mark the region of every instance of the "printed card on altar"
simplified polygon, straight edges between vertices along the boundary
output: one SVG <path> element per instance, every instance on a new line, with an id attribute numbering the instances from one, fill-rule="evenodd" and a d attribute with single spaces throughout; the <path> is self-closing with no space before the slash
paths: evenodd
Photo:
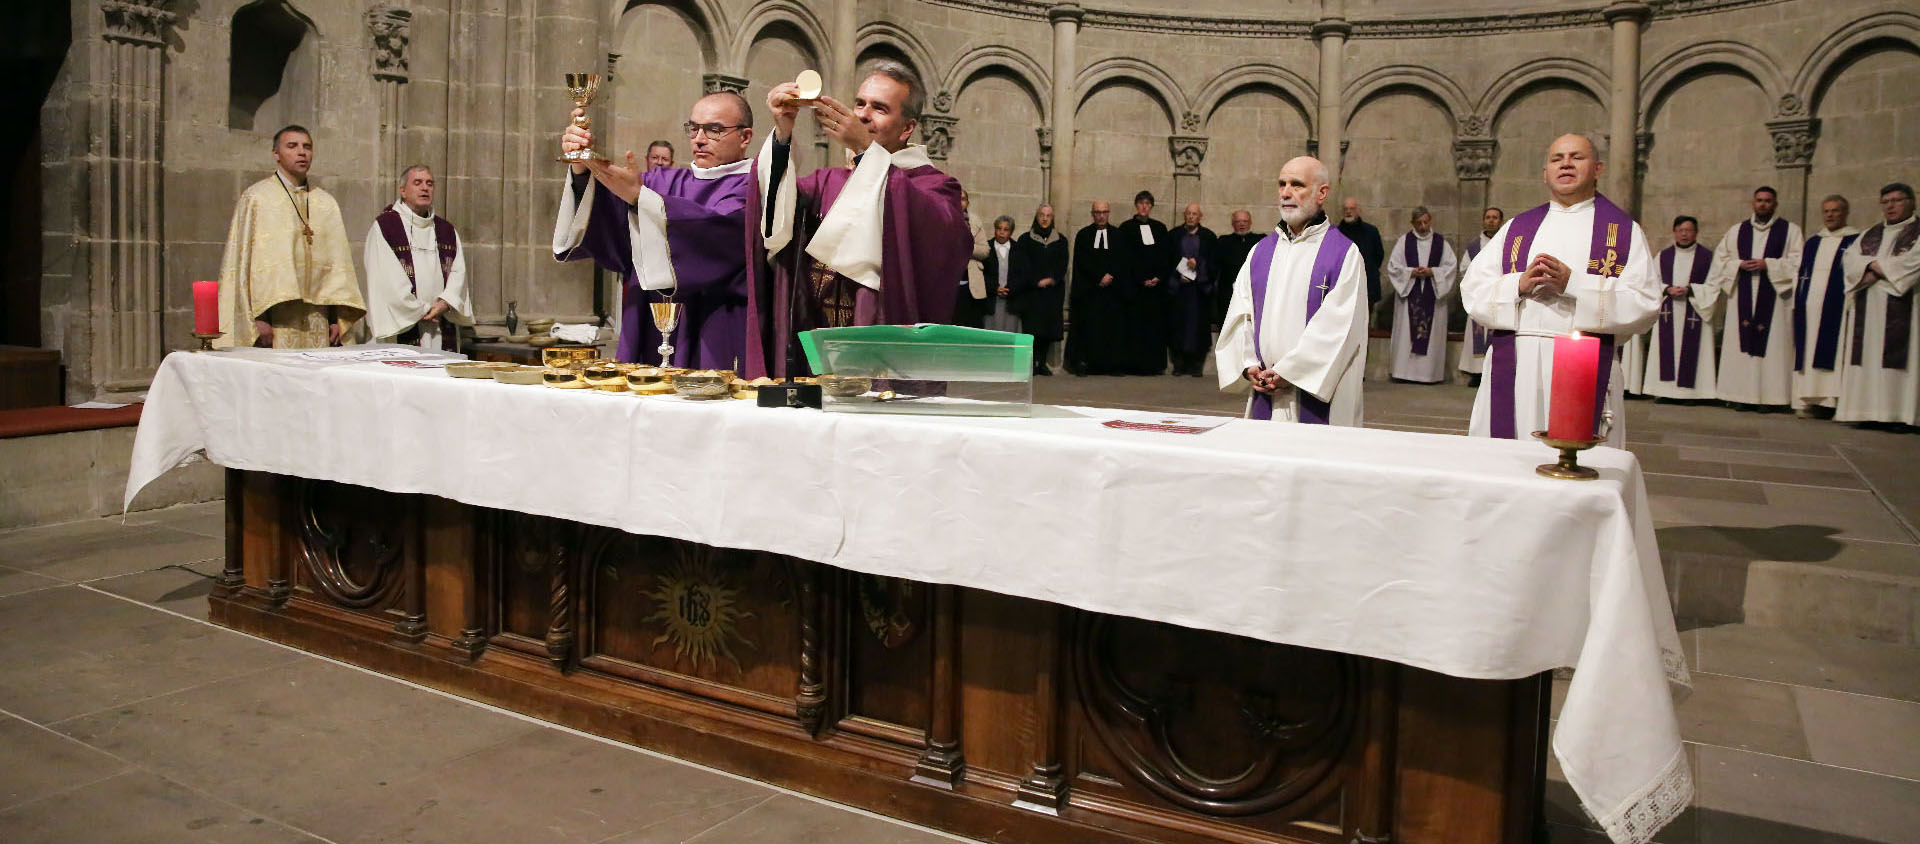
<path id="1" fill-rule="evenodd" d="M 1101 423 L 1105 427 L 1123 430 L 1149 431 L 1178 434 L 1201 434 L 1232 421 L 1233 417 L 1167 414 L 1132 413 Z"/>

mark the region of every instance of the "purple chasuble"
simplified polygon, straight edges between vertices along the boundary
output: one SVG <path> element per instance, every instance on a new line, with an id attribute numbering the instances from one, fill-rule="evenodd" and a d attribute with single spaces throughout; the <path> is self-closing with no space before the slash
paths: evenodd
<path id="1" fill-rule="evenodd" d="M 745 260 L 747 248 L 746 204 L 753 184 L 747 171 L 712 179 L 699 179 L 690 168 L 648 171 L 642 183 L 662 197 L 666 216 L 666 236 L 677 286 L 671 291 L 647 291 L 640 288 L 628 225 L 631 206 L 596 181 L 591 184 L 593 209 L 582 246 L 555 256 L 562 261 L 590 257 L 624 279 L 618 361 L 659 364 L 660 335 L 653 323 L 649 303 L 666 301 L 667 292 L 683 307 L 674 335 L 675 364 L 692 368 L 728 369 L 744 358 L 747 305 Z"/>
<path id="2" fill-rule="evenodd" d="M 1408 296 L 1408 315 L 1411 334 L 1410 349 L 1414 356 L 1425 356 L 1428 352 L 1434 312 L 1437 301 L 1435 284 L 1431 278 L 1414 279 L 1413 289 Z M 1418 261 L 1416 234 L 1410 230 L 1403 239 L 1403 260 L 1409 269 L 1421 266 L 1432 268 L 1440 266 L 1444 239 L 1437 231 L 1433 233 L 1427 261 L 1423 264 Z"/>
<path id="3" fill-rule="evenodd" d="M 410 293 L 418 293 L 412 246 L 406 231 L 406 223 L 402 220 L 398 211 L 390 206 L 376 216 L 376 223 L 384 241 L 393 252 L 408 278 Z M 441 268 L 443 281 L 450 278 L 452 267 L 458 252 L 458 241 L 453 224 L 437 214 L 433 219 L 437 255 Z M 439 318 L 442 350 L 458 351 L 458 328 L 443 316 Z M 396 336 L 396 342 L 410 345 L 418 341 L 420 328 L 416 325 Z"/>
<path id="4" fill-rule="evenodd" d="M 973 238 L 959 205 L 960 183 L 930 164 L 910 169 L 889 168 L 883 213 L 883 252 L 880 288 L 877 292 L 832 271 L 809 256 L 802 255 L 805 289 L 797 323 L 788 317 L 795 251 L 807 246 L 798 236 L 777 255 L 767 255 L 763 232 L 750 238 L 754 256 L 749 265 L 748 308 L 750 323 L 741 377 L 786 377 L 785 344 L 798 332 L 820 326 L 822 290 L 831 295 L 829 323 L 851 325 L 949 323 L 956 300 L 953 279 L 964 278 Z M 851 167 L 823 168 L 797 179 L 796 216 L 806 215 L 806 234 L 810 237 L 853 173 Z M 748 216 L 759 226 L 766 218 L 757 190 L 748 194 Z M 850 294 L 851 303 L 838 303 Z"/>
<path id="5" fill-rule="evenodd" d="M 1490 386 L 1490 436 L 1497 438 L 1518 439 L 1515 394 L 1517 371 L 1515 332 L 1508 330 L 1494 330 L 1488 357 L 1492 380 Z M 1588 266 L 1589 273 L 1606 278 L 1619 276 L 1630 257 L 1632 218 L 1602 194 L 1594 196 L 1594 219 Z M 1514 217 L 1507 230 L 1501 258 L 1503 274 L 1523 272 L 1530 258 L 1534 239 L 1549 210 L 1549 204 L 1543 204 Z M 1607 403 L 1612 365 L 1600 366 L 1596 384 L 1596 431 Z M 1610 361 L 1618 357 L 1613 335 L 1589 332 L 1589 336 L 1601 337 L 1601 358 Z"/>
<path id="6" fill-rule="evenodd" d="M 1322 303 L 1325 293 L 1337 284 L 1351 241 L 1334 226 L 1328 224 L 1313 264 L 1307 290 L 1307 321 L 1311 320 Z M 1250 276 L 1254 330 L 1253 349 L 1262 370 L 1269 366 L 1260 350 L 1261 327 L 1270 271 L 1279 236 L 1278 232 L 1271 232 L 1256 244 L 1252 252 Z M 1308 424 L 1330 424 L 1330 403 L 1296 387 L 1300 407 L 1297 421 Z M 1273 400 L 1270 394 L 1254 391 L 1249 418 L 1266 421 L 1273 419 Z"/>
<path id="7" fill-rule="evenodd" d="M 1896 297 L 1886 293 L 1888 300 L 1883 337 L 1882 368 L 1904 371 L 1907 367 L 1908 348 L 1912 330 L 1912 298 L 1920 291 L 1910 290 L 1906 295 Z M 1874 286 L 1870 285 L 1861 288 L 1855 295 L 1855 318 L 1851 346 L 1851 363 L 1858 366 L 1863 363 L 1867 298 Z M 1920 221 L 1906 226 L 1889 250 L 1889 257 L 1905 254 L 1920 240 Z M 1877 223 L 1859 237 L 1862 255 L 1877 255 L 1884 236 L 1885 222 Z"/>
<path id="8" fill-rule="evenodd" d="M 1823 306 L 1820 324 L 1815 329 L 1813 368 L 1833 372 L 1837 359 L 1838 336 L 1842 317 L 1845 283 L 1843 254 L 1860 235 L 1843 236 L 1835 253 L 1822 297 Z M 1805 372 L 1807 363 L 1808 331 L 1806 308 L 1811 291 L 1820 238 L 1816 236 L 1806 242 L 1795 288 L 1795 307 L 1792 314 L 1796 372 Z"/>
<path id="9" fill-rule="evenodd" d="M 1739 271 L 1736 279 L 1737 291 L 1738 342 L 1741 353 L 1754 357 L 1764 357 L 1768 343 L 1777 296 L 1771 288 L 1768 272 L 1764 269 L 1756 272 Z M 1777 218 L 1769 231 L 1762 258 L 1778 258 L 1783 255 L 1787 240 L 1787 225 Z M 1753 223 L 1749 220 L 1741 222 L 1736 235 L 1737 256 L 1742 260 L 1752 259 Z"/>
<path id="10" fill-rule="evenodd" d="M 1663 294 L 1657 328 L 1661 333 L 1661 357 L 1659 363 L 1659 381 L 1675 383 L 1682 388 L 1692 389 L 1697 384 L 1697 367 L 1700 349 L 1702 319 L 1688 297 L 1673 297 Z M 1689 285 L 1703 284 L 1706 280 L 1712 259 L 1703 250 L 1699 250 L 1690 269 Z M 1661 251 L 1658 264 L 1664 287 L 1676 286 L 1673 278 L 1676 247 L 1671 246 Z M 1683 324 L 1676 344 L 1675 323 Z"/>

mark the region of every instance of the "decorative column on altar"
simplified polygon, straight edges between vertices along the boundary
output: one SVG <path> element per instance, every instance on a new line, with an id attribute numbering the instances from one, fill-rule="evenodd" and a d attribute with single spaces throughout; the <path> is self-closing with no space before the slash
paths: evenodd
<path id="1" fill-rule="evenodd" d="M 1766 124 L 1773 141 L 1775 165 L 1778 175 L 1776 186 L 1779 192 L 1779 213 L 1806 229 L 1807 209 L 1807 183 L 1819 129 L 1818 121 L 1807 114 L 1805 104 L 1795 94 L 1787 94 L 1781 98 L 1775 118 Z"/>
<path id="2" fill-rule="evenodd" d="M 89 158 L 86 234 L 90 263 L 92 385 L 93 393 L 128 394 L 145 390 L 168 346 L 185 344 L 188 338 L 163 337 L 164 276 L 161 244 L 165 242 L 161 199 L 166 57 L 166 36 L 177 15 L 162 8 L 163 0 L 110 1 L 99 4 L 104 21 L 99 83 L 103 95 L 89 98 L 87 154 Z"/>
<path id="3" fill-rule="evenodd" d="M 1085 11 L 1077 4 L 1068 3 L 1052 6 L 1047 13 L 1053 29 L 1052 76 L 1052 119 L 1053 161 L 1049 172 L 1048 195 L 1058 219 L 1067 220 L 1075 219 L 1069 206 L 1073 200 L 1072 179 L 1076 113 L 1078 105 L 1075 80 L 1079 70 L 1075 52 L 1077 36 Z"/>
<path id="4" fill-rule="evenodd" d="M 404 96 L 404 86 L 409 80 L 408 52 L 412 11 L 384 4 L 368 10 L 366 19 L 372 38 L 372 66 L 378 110 L 379 129 L 377 178 L 398 178 L 397 170 L 401 165 L 401 144 Z"/>
<path id="5" fill-rule="evenodd" d="M 1172 207 L 1177 215 L 1189 202 L 1202 201 L 1201 168 L 1208 145 L 1208 137 L 1199 134 L 1171 135 L 1168 140 L 1173 166 L 1174 197 Z M 1197 114 L 1189 112 L 1182 119 L 1182 129 L 1191 132 L 1198 129 L 1201 121 Z"/>
<path id="6" fill-rule="evenodd" d="M 1456 176 L 1460 183 L 1461 212 L 1467 219 L 1456 222 L 1455 232 L 1479 232 L 1482 211 L 1490 204 L 1490 180 L 1498 149 L 1498 142 L 1490 136 L 1491 121 L 1482 115 L 1474 114 L 1466 116 L 1453 143 L 1453 153 Z"/>
<path id="7" fill-rule="evenodd" d="M 1318 114 L 1316 120 L 1317 157 L 1326 165 L 1331 179 L 1336 186 L 1340 182 L 1342 159 L 1346 150 L 1344 139 L 1343 67 L 1345 42 L 1354 28 L 1344 17 L 1344 0 L 1322 0 L 1323 18 L 1312 26 L 1311 34 L 1319 48 Z"/>
<path id="8" fill-rule="evenodd" d="M 1629 166 L 1628 157 L 1635 153 L 1629 145 L 1636 136 L 1640 98 L 1640 43 L 1642 27 L 1651 15 L 1650 6 L 1638 0 L 1619 0 L 1604 7 L 1603 16 L 1612 30 L 1612 62 L 1610 70 L 1609 129 L 1609 159 L 1602 191 L 1619 207 L 1631 210 L 1638 207 L 1638 194 L 1634 168 Z"/>
<path id="9" fill-rule="evenodd" d="M 919 122 L 919 141 L 925 145 L 930 159 L 943 162 L 948 158 L 955 140 L 955 130 L 958 120 L 950 113 L 956 99 L 951 92 L 943 90 L 937 93 L 929 103 L 930 111 L 924 114 Z"/>

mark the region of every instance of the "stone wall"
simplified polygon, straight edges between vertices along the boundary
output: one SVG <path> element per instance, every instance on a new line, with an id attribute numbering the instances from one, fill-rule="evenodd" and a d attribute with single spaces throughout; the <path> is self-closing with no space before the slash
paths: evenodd
<path id="1" fill-rule="evenodd" d="M 1209 224 L 1224 230 L 1231 210 L 1248 207 L 1263 230 L 1275 222 L 1272 181 L 1284 159 L 1314 148 L 1340 167 L 1336 195 L 1356 195 L 1389 237 L 1404 229 L 1407 209 L 1425 203 L 1444 233 L 1469 237 L 1488 201 L 1515 211 L 1540 202 L 1541 153 L 1552 136 L 1585 131 L 1602 144 L 1611 172 L 1604 189 L 1636 209 L 1660 244 L 1675 213 L 1699 215 L 1710 241 L 1744 214 L 1749 189 L 1764 182 L 1781 188 L 1785 215 L 1799 220 L 1831 191 L 1853 199 L 1856 224 L 1873 219 L 1879 184 L 1920 179 L 1920 17 L 1905 0 L 1585 0 L 1462 0 L 1439 7 L 1410 0 L 1191 0 L 1177 16 L 1149 0 L 1090 0 L 1084 6 L 1012 0 L 416 0 L 401 8 L 358 0 L 267 0 L 308 23 L 318 59 L 313 111 L 319 181 L 339 197 L 354 239 L 391 194 L 397 166 L 421 160 L 439 172 L 443 212 L 462 227 L 480 318 L 497 321 L 510 299 L 523 315 L 583 316 L 593 306 L 587 269 L 555 266 L 546 254 L 561 170 L 550 159 L 568 107 L 560 74 L 593 69 L 612 75 L 594 118 L 611 154 L 664 136 L 688 156 L 678 125 L 700 90 L 743 89 L 765 134 L 764 90 L 809 65 L 824 71 L 833 94 L 850 95 L 856 63 L 894 57 L 918 70 L 933 94 L 922 130 L 937 158 L 975 194 L 977 215 L 1027 217 L 1050 198 L 1068 226 L 1084 225 L 1089 199 L 1109 199 L 1124 216 L 1137 189 L 1153 190 L 1169 222 L 1186 200 L 1201 201 Z M 72 397 L 139 391 L 163 349 L 184 344 L 187 282 L 216 275 L 233 195 L 269 170 L 268 127 L 227 127 L 228 27 L 245 0 L 74 2 L 73 54 L 45 111 L 47 340 L 65 351 Z M 814 164 L 837 156 L 803 120 L 801 159 Z M 145 83 L 165 91 L 149 107 L 127 93 Z"/>

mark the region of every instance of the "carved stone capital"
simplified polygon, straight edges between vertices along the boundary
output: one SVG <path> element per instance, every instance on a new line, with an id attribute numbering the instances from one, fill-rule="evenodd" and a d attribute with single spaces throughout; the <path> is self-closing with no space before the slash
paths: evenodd
<path id="1" fill-rule="evenodd" d="M 742 94 L 751 82 L 747 78 L 718 73 L 706 73 L 702 78 L 704 93 L 709 94 L 723 92 Z"/>
<path id="2" fill-rule="evenodd" d="M 1650 19 L 1652 11 L 1649 5 L 1638 0 L 1618 0 L 1618 2 L 1611 3 L 1602 10 L 1602 17 L 1607 23 L 1612 24 L 1623 21 L 1631 21 L 1638 24 L 1643 24 Z"/>
<path id="3" fill-rule="evenodd" d="M 951 112 L 956 99 L 952 91 L 942 90 L 935 94 L 930 103 L 935 113 L 946 114 Z"/>
<path id="4" fill-rule="evenodd" d="M 1169 136 L 1169 149 L 1174 167 L 1174 176 L 1199 176 L 1208 146 L 1208 138 L 1204 136 L 1184 135 Z"/>
<path id="5" fill-rule="evenodd" d="M 409 77 L 409 61 L 407 53 L 410 41 L 410 28 L 411 14 L 410 10 L 382 4 L 368 10 L 366 20 L 372 39 L 373 73 L 376 79 L 405 83 Z"/>
<path id="6" fill-rule="evenodd" d="M 1806 105 L 1797 94 L 1789 93 L 1782 96 L 1777 106 L 1775 117 L 1780 118 L 1804 117 Z"/>
<path id="7" fill-rule="evenodd" d="M 1644 181 L 1647 172 L 1650 153 L 1654 140 L 1653 133 L 1642 131 L 1635 134 L 1635 153 L 1634 157 L 1635 177 L 1637 181 Z"/>
<path id="8" fill-rule="evenodd" d="M 1330 17 L 1318 21 L 1312 25 L 1310 32 L 1313 39 L 1318 40 L 1330 36 L 1336 36 L 1343 39 L 1350 38 L 1354 29 L 1353 25 L 1344 18 L 1336 17 Z"/>
<path id="9" fill-rule="evenodd" d="M 1065 20 L 1069 20 L 1078 25 L 1086 15 L 1085 9 L 1076 4 L 1070 3 L 1065 3 L 1052 6 L 1047 10 L 1048 21 L 1056 23 Z"/>
<path id="10" fill-rule="evenodd" d="M 1459 137 L 1472 139 L 1491 138 L 1492 119 L 1482 114 L 1468 114 L 1461 123 Z"/>
<path id="11" fill-rule="evenodd" d="M 1181 125 L 1182 131 L 1190 134 L 1197 133 L 1201 130 L 1203 120 L 1202 116 L 1195 112 L 1187 111 L 1181 116 Z"/>
<path id="12" fill-rule="evenodd" d="M 1810 166 L 1818 134 L 1818 122 L 1810 117 L 1768 121 L 1766 125 L 1773 139 L 1775 166 L 1779 168 L 1806 168 Z"/>
<path id="13" fill-rule="evenodd" d="M 1045 169 L 1051 167 L 1054 142 L 1053 130 L 1049 127 L 1037 127 L 1035 131 L 1039 150 L 1039 161 L 1041 168 Z"/>
<path id="14" fill-rule="evenodd" d="M 929 158 L 942 161 L 947 159 L 955 139 L 955 127 L 958 122 L 957 118 L 945 115 L 925 114 L 919 119 L 919 125 Z"/>
<path id="15" fill-rule="evenodd" d="M 176 14 L 163 8 L 165 0 L 107 0 L 101 4 L 104 21 L 103 37 L 109 41 L 117 41 L 154 46 L 164 46 L 167 30 L 176 20 Z"/>
<path id="16" fill-rule="evenodd" d="M 1453 151 L 1456 177 L 1463 181 L 1483 181 L 1489 179 L 1494 166 L 1497 149 L 1497 142 L 1491 138 L 1479 137 L 1457 137 L 1453 145 Z"/>
<path id="17" fill-rule="evenodd" d="M 1307 153 L 1309 156 L 1318 157 L 1320 154 L 1320 143 L 1318 137 L 1308 138 L 1306 143 Z M 1343 157 L 1350 148 L 1351 142 L 1349 139 L 1343 139 L 1340 144 L 1340 151 Z"/>
<path id="18" fill-rule="evenodd" d="M 615 77 L 617 63 L 623 54 L 612 52 L 607 53 L 607 66 L 606 81 L 611 82 Z"/>

